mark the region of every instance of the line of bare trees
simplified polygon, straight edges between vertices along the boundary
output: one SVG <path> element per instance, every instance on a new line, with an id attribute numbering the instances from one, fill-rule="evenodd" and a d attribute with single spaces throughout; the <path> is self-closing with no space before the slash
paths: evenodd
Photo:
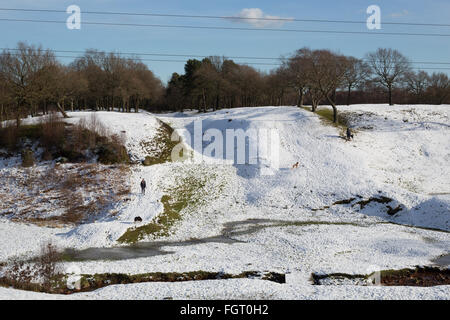
<path id="1" fill-rule="evenodd" d="M 42 48 L 19 43 L 15 50 L 4 50 L 0 55 L 0 126 L 4 119 L 16 119 L 19 126 L 21 117 L 41 113 L 46 114 L 53 108 L 59 110 L 66 117 L 66 110 L 118 110 L 126 112 L 137 111 L 141 108 L 146 108 L 162 103 L 164 88 L 160 80 L 149 70 L 147 66 L 136 58 L 123 58 L 115 54 L 89 50 L 83 55 L 77 58 L 70 65 L 64 65 L 58 62 L 53 52 Z"/>
<path id="2" fill-rule="evenodd" d="M 201 111 L 211 109 L 255 106 L 260 105 L 311 105 L 313 113 L 321 103 L 331 105 L 334 111 L 334 119 L 337 120 L 337 104 L 350 104 L 354 100 L 359 103 L 374 103 L 387 102 L 391 105 L 398 103 L 420 103 L 441 104 L 450 101 L 450 78 L 444 73 L 429 74 L 423 71 L 414 72 L 408 59 L 396 50 L 381 48 L 362 59 L 346 56 L 327 50 L 312 50 L 308 48 L 302 48 L 283 60 L 282 66 L 268 73 L 262 73 L 247 65 L 240 65 L 226 58 L 214 57 L 205 58 L 201 61 L 193 59 L 188 61 L 185 66 L 185 72 L 182 76 L 174 72 L 165 93 L 167 107 L 174 110 L 181 110 L 185 108 L 195 108 Z"/>
<path id="3" fill-rule="evenodd" d="M 19 43 L 16 50 L 6 50 L 0 53 L 0 124 L 3 119 L 17 119 L 18 125 L 22 116 L 48 112 L 50 108 L 56 108 L 65 115 L 65 110 L 116 110 L 124 112 L 137 111 L 142 108 L 152 111 L 196 109 L 204 112 L 211 109 L 273 105 L 311 105 L 313 113 L 321 104 L 331 105 L 334 111 L 334 118 L 337 119 L 337 105 L 356 103 L 424 103 L 435 104 L 450 103 L 450 80 L 447 74 L 441 72 L 429 74 L 424 71 L 414 71 L 409 60 L 395 49 L 381 49 L 367 54 L 362 60 L 327 50 L 314 50 L 303 48 L 282 59 L 281 66 L 265 74 L 246 64 L 239 64 L 230 59 L 213 56 L 201 60 L 191 59 L 186 62 L 183 74 L 174 73 L 165 88 L 161 82 L 138 58 L 124 58 L 117 54 L 89 50 L 68 65 L 60 64 L 52 51 Z"/>

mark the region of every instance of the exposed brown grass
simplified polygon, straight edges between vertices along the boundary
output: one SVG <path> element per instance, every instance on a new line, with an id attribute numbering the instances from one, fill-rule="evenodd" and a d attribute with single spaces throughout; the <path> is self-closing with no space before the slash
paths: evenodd
<path id="1" fill-rule="evenodd" d="M 47 242 L 41 246 L 41 251 L 38 256 L 31 260 L 25 260 L 17 258 L 10 261 L 3 266 L 4 270 L 2 277 L 0 277 L 0 285 L 7 286 L 11 286 L 17 289 L 46 292 L 51 291 L 54 287 L 59 285 L 59 281 L 62 277 L 62 274 L 58 267 L 58 264 L 61 260 L 61 254 L 51 242 Z"/>
<path id="2" fill-rule="evenodd" d="M 45 292 L 53 294 L 72 294 L 78 292 L 86 292 L 95 290 L 112 285 L 153 282 L 173 282 L 196 281 L 234 279 L 241 279 L 245 278 L 271 281 L 282 284 L 286 283 L 285 274 L 273 272 L 245 271 L 238 274 L 232 274 L 220 272 L 211 272 L 200 270 L 197 271 L 183 272 L 157 272 L 131 275 L 127 274 L 111 273 L 89 275 L 81 274 L 80 285 L 78 288 L 69 288 L 67 285 L 66 276 L 61 274 L 56 274 L 52 279 L 49 286 L 38 283 L 32 281 L 33 277 L 18 280 L 14 277 L 4 277 L 0 278 L 0 286 L 11 286 L 17 289 L 21 289 L 30 291 Z"/>
<path id="3" fill-rule="evenodd" d="M 115 210 L 114 204 L 123 201 L 129 197 L 130 187 L 128 179 L 130 170 L 125 166 L 107 166 L 96 164 L 76 164 L 68 165 L 49 166 L 45 169 L 37 167 L 31 168 L 25 173 L 25 168 L 10 174 L 6 173 L 1 177 L 7 184 L 0 186 L 0 196 L 3 201 L 0 202 L 0 214 L 8 215 L 12 220 L 30 222 L 39 225 L 47 225 L 53 227 L 67 225 L 75 225 L 83 222 L 96 220 L 100 215 L 108 215 Z M 9 188 L 15 188 L 15 198 L 8 193 Z M 63 209 L 62 213 L 54 215 L 48 213 Z"/>
<path id="4" fill-rule="evenodd" d="M 0 129 L 0 147 L 9 150 L 1 156 L 10 156 L 22 153 L 22 166 L 12 170 L 3 170 L 0 174 L 0 215 L 7 216 L 15 221 L 25 221 L 42 225 L 59 226 L 65 224 L 76 224 L 96 219 L 101 213 L 106 215 L 114 208 L 113 204 L 122 200 L 129 195 L 130 189 L 128 181 L 129 170 L 126 165 L 129 161 L 128 155 L 124 146 L 125 142 L 124 136 L 111 134 L 99 120 L 94 112 L 88 120 L 82 120 L 76 125 L 68 125 L 55 113 L 42 118 L 38 124 L 20 126 L 10 125 Z M 30 148 L 31 144 L 37 144 L 45 150 L 40 158 L 37 151 Z M 42 163 L 41 160 L 51 160 L 61 158 L 61 164 Z M 88 163 L 93 161 L 94 157 L 102 164 Z"/>
<path id="5" fill-rule="evenodd" d="M 424 266 L 425 267 L 408 268 L 397 270 L 383 270 L 379 272 L 379 278 L 380 282 L 379 285 L 386 286 L 412 286 L 425 287 L 445 285 L 450 285 L 450 269 L 436 267 Z M 367 275 L 339 273 L 325 274 L 318 274 L 312 273 L 311 278 L 314 285 L 322 285 L 324 280 L 330 279 L 337 280 L 355 279 L 360 280 L 361 285 L 373 284 L 375 272 Z"/>
<path id="6" fill-rule="evenodd" d="M 10 125 L 4 128 L 0 128 L 0 148 L 5 148 L 12 154 L 22 151 L 23 160 L 24 166 L 30 166 L 34 164 L 33 160 L 34 156 L 33 151 L 29 149 L 29 143 L 38 143 L 40 147 L 44 149 L 41 159 L 47 161 L 59 158 L 64 158 L 66 162 L 88 162 L 93 154 L 97 157 L 99 162 L 104 164 L 125 163 L 129 163 L 129 159 L 125 146 L 124 136 L 111 134 L 107 129 L 97 118 L 94 112 L 88 120 L 81 119 L 77 125 L 70 125 L 66 123 L 56 114 L 51 114 L 42 118 L 38 124 L 32 125 L 23 125 L 17 128 L 16 126 Z"/>
<path id="7" fill-rule="evenodd" d="M 59 146 L 64 142 L 65 134 L 65 125 L 62 121 L 60 116 L 55 113 L 51 113 L 47 116 L 42 118 L 40 124 L 41 122 L 41 142 L 47 152 L 54 146 Z"/>

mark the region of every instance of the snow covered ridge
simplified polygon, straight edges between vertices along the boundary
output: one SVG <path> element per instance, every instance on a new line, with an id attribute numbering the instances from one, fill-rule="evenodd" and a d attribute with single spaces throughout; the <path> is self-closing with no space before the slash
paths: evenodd
<path id="1" fill-rule="evenodd" d="M 258 166 L 260 175 L 273 175 L 275 170 L 279 170 L 279 158 L 280 154 L 279 143 L 280 142 L 279 133 L 277 128 L 254 127 L 250 126 L 246 123 L 239 122 L 236 124 L 231 124 L 233 119 L 213 121 L 207 121 L 202 119 L 194 120 L 191 128 L 179 130 L 177 134 L 183 137 L 179 145 L 175 146 L 172 156 L 172 161 L 176 161 L 181 160 L 180 153 L 184 155 L 192 150 L 193 156 L 183 160 L 187 162 L 199 163 Z M 182 147 L 187 145 L 187 149 Z M 202 127 L 206 124 L 206 128 Z"/>
<path id="2" fill-rule="evenodd" d="M 442 199 L 447 197 L 450 189 L 449 142 L 449 106 L 403 106 L 371 105 L 355 105 L 348 107 L 339 107 L 340 112 L 347 118 L 357 137 L 354 142 L 345 142 L 340 139 L 335 128 L 320 125 L 313 114 L 297 108 L 274 107 L 233 109 L 200 115 L 167 118 L 185 132 L 185 141 L 195 134 L 195 123 L 202 120 L 204 132 L 211 128 L 224 133 L 228 128 L 276 129 L 279 134 L 280 146 L 279 157 L 279 169 L 270 183 L 266 179 L 262 179 L 252 166 L 234 163 L 239 175 L 251 178 L 246 182 L 255 181 L 262 182 L 258 187 L 250 188 L 250 193 L 259 194 L 255 199 L 267 201 L 263 194 L 266 186 L 269 192 L 273 192 L 282 184 L 285 191 L 292 188 L 309 189 L 318 196 L 303 195 L 281 201 L 274 201 L 289 207 L 298 202 L 311 208 L 327 207 L 336 202 L 359 196 L 364 200 L 384 196 L 394 200 L 383 207 L 374 203 L 355 208 L 369 215 L 376 215 L 388 220 L 402 223 L 449 230 L 448 200 Z M 289 170 L 296 162 L 300 162 L 300 170 Z M 396 209 L 403 209 L 392 217 L 387 212 L 392 212 Z M 208 150 L 209 142 L 203 142 L 203 151 Z M 284 199 L 289 193 L 280 197 Z"/>
<path id="3" fill-rule="evenodd" d="M 405 202 L 405 206 L 409 209 L 410 217 L 399 217 L 398 222 L 407 223 L 407 218 L 414 224 L 439 228 L 449 231 L 450 209 L 449 205 L 450 193 L 450 105 L 436 106 L 420 105 L 391 107 L 384 105 L 377 106 L 357 105 L 348 107 L 340 107 L 341 112 L 346 113 L 350 112 L 350 118 L 351 124 L 358 133 L 358 148 L 367 155 L 368 166 L 375 170 L 374 180 L 396 189 L 396 199 L 401 202 Z"/>

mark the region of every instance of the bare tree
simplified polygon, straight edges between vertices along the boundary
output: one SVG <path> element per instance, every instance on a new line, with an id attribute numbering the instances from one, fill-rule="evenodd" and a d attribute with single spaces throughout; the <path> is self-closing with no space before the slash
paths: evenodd
<path id="1" fill-rule="evenodd" d="M 13 97 L 10 89 L 5 79 L 4 74 L 0 72 L 0 128 L 2 128 L 4 119 L 9 119 L 10 107 L 9 107 L 13 102 Z M 1 59 L 2 60 L 3 59 L 3 55 L 0 55 L 0 65 L 2 65 Z"/>
<path id="2" fill-rule="evenodd" d="M 266 100 L 270 105 L 284 105 L 284 99 L 287 89 L 289 86 L 286 69 L 282 67 L 269 73 L 265 78 L 265 87 L 264 92 L 267 97 Z"/>
<path id="3" fill-rule="evenodd" d="M 78 58 L 71 64 L 71 68 L 83 74 L 87 80 L 88 91 L 84 99 L 86 103 L 91 105 L 93 109 L 98 110 L 102 108 L 103 100 L 107 92 L 107 85 L 106 74 L 102 68 L 105 57 L 104 53 L 93 50 L 87 50 L 83 56 Z"/>
<path id="4" fill-rule="evenodd" d="M 444 73 L 433 73 L 430 78 L 430 82 L 429 89 L 434 103 L 438 104 L 442 104 L 450 95 L 450 80 L 448 76 Z"/>
<path id="5" fill-rule="evenodd" d="M 407 90 L 414 96 L 414 102 L 421 102 L 423 99 L 428 87 L 430 83 L 430 78 L 427 73 L 423 71 L 415 72 L 412 71 L 405 74 L 405 81 L 407 86 Z"/>
<path id="6" fill-rule="evenodd" d="M 342 86 L 347 68 L 348 61 L 345 57 L 334 53 L 328 50 L 317 50 L 312 52 L 311 60 L 311 66 L 310 81 L 313 85 L 315 90 L 318 90 L 322 96 L 331 106 L 333 110 L 333 122 L 337 122 L 337 109 L 335 99 L 335 94 L 337 89 Z"/>
<path id="7" fill-rule="evenodd" d="M 308 84 L 307 91 L 307 95 L 311 101 L 311 111 L 314 112 L 316 111 L 319 105 L 322 101 L 324 98 L 323 93 L 317 85 L 313 82 L 312 82 Z"/>
<path id="8" fill-rule="evenodd" d="M 408 59 L 396 50 L 380 48 L 377 51 L 367 54 L 367 59 L 372 71 L 375 76 L 374 80 L 388 90 L 389 101 L 389 105 L 393 105 L 392 98 L 392 91 L 394 87 L 402 81 L 405 74 L 411 70 L 410 63 Z"/>
<path id="9" fill-rule="evenodd" d="M 39 79 L 39 73 L 42 69 L 50 64 L 55 63 L 55 57 L 50 51 L 44 50 L 40 47 L 29 46 L 24 43 L 19 43 L 17 48 L 14 52 L 8 51 L 3 51 L 0 67 L 0 72 L 4 80 L 10 89 L 15 99 L 16 109 L 16 116 L 17 126 L 19 126 L 22 112 L 24 108 L 28 111 L 32 111 L 34 106 L 37 102 L 38 94 L 36 90 Z"/>
<path id="10" fill-rule="evenodd" d="M 57 108 L 66 119 L 68 117 L 61 103 L 63 103 L 67 89 L 70 85 L 66 76 L 65 71 L 66 71 L 65 67 L 54 62 L 45 66 L 35 73 L 34 77 L 33 86 L 34 98 L 36 99 L 35 108 L 39 101 L 45 103 L 50 102 L 56 104 Z M 32 110 L 32 114 L 34 114 L 35 110 Z"/>
<path id="11" fill-rule="evenodd" d="M 287 78 L 289 86 L 295 89 L 298 93 L 298 97 L 297 106 L 299 107 L 303 106 L 305 96 L 306 92 L 311 86 L 308 75 L 310 72 L 312 51 L 308 48 L 303 48 L 298 50 L 297 50 L 295 54 L 287 60 L 283 62 L 283 68 Z"/>
<path id="12" fill-rule="evenodd" d="M 361 60 L 353 57 L 348 57 L 347 60 L 346 69 L 344 75 L 343 82 L 343 86 L 347 91 L 347 105 L 350 105 L 351 96 L 351 92 L 353 88 L 363 84 L 367 79 L 370 75 L 370 67 L 365 63 Z"/>
<path id="13" fill-rule="evenodd" d="M 118 55 L 111 53 L 107 55 L 105 54 L 102 61 L 102 69 L 105 74 L 105 79 L 106 91 L 109 97 L 107 97 L 106 107 L 108 111 L 112 108 L 114 110 L 115 97 L 118 96 L 120 86 L 123 81 L 123 78 L 125 74 L 125 61 Z"/>

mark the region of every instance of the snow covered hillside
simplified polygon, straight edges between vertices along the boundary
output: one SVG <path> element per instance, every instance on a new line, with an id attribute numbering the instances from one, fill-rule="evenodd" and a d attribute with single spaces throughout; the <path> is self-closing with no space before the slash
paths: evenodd
<path id="1" fill-rule="evenodd" d="M 127 178 L 131 187 L 130 199 L 114 208 L 117 214 L 75 227 L 51 228 L 15 222 L 7 217 L 0 217 L 0 263 L 14 256 L 35 254 L 43 241 L 50 240 L 59 247 L 75 249 L 74 262 L 64 262 L 64 268 L 77 267 L 83 274 L 106 273 L 183 272 L 199 270 L 235 273 L 251 270 L 286 273 L 286 284 L 279 284 L 257 279 L 238 279 L 184 282 L 180 283 L 146 283 L 111 286 L 88 293 L 77 293 L 70 296 L 53 296 L 0 288 L 0 298 L 167 298 L 246 298 L 303 299 L 338 298 L 387 299 L 392 298 L 449 299 L 450 285 L 426 288 L 343 285 L 314 286 L 310 279 L 312 273 L 368 274 L 376 270 L 395 269 L 432 264 L 435 258 L 449 253 L 450 241 L 450 106 L 417 106 L 354 105 L 338 108 L 356 134 L 351 142 L 342 138 L 343 128 L 331 125 L 313 113 L 296 107 L 269 107 L 229 109 L 201 114 L 191 112 L 154 115 L 143 112 L 136 114 L 97 112 L 98 119 L 111 131 L 126 136 L 126 146 L 134 163 Z M 140 162 L 160 149 L 157 138 L 163 121 L 175 129 L 188 145 L 194 133 L 194 123 L 201 120 L 204 132 L 210 129 L 225 133 L 226 129 L 261 130 L 275 130 L 279 138 L 279 169 L 261 175 L 261 168 L 267 167 L 267 158 L 258 156 L 259 164 L 211 163 L 197 163 L 190 159 L 180 162 L 165 162 L 145 167 Z M 172 199 L 181 208 L 179 216 L 158 233 L 148 233 L 144 226 L 173 216 L 166 215 Z M 137 215 L 143 218 L 137 246 L 117 241 L 135 227 L 133 220 Z M 15 163 L 2 160 L 0 168 L 1 178 L 17 171 Z M 91 113 L 75 112 L 68 121 L 74 123 Z M 147 182 L 147 195 L 140 195 L 139 181 L 144 177 Z M 250 148 L 261 148 L 261 140 L 249 140 Z M 3 187 L 0 196 L 7 197 Z"/>

